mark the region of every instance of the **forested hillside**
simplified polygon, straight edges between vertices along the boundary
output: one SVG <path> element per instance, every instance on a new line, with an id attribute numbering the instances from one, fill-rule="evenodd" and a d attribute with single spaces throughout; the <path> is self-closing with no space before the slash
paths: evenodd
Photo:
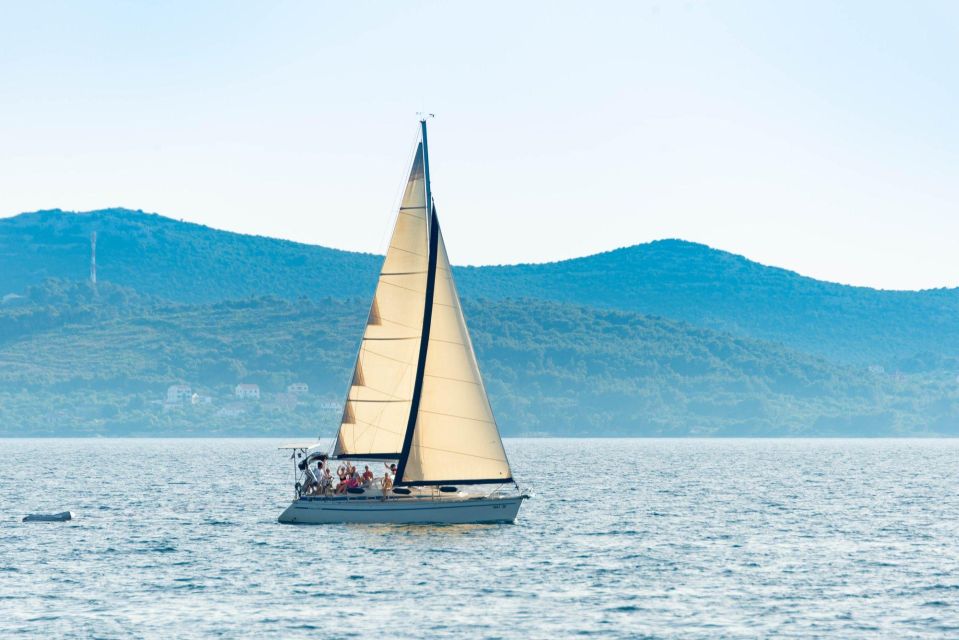
<path id="1" fill-rule="evenodd" d="M 464 297 L 493 299 L 532 298 L 657 315 L 740 336 L 772 341 L 838 362 L 913 371 L 956 370 L 959 362 L 959 289 L 906 292 L 882 291 L 818 281 L 694 243 L 665 240 L 557 263 L 456 269 L 459 287 Z M 0 295 L 19 292 L 50 277 L 82 280 L 88 272 L 90 232 L 98 232 L 98 271 L 102 280 L 133 288 L 139 293 L 179 302 L 207 302 L 266 295 L 289 299 L 301 297 L 369 297 L 381 258 L 375 256 L 219 231 L 150 214 L 116 209 L 77 215 L 54 211 L 31 213 L 0 221 Z"/>
<path id="2" fill-rule="evenodd" d="M 358 298 L 286 300 L 270 297 L 192 305 L 158 302 L 113 285 L 49 281 L 0 313 L 0 426 L 4 434 L 134 433 L 332 433 L 369 302 Z M 799 435 L 959 433 L 959 388 L 943 375 L 897 379 L 831 363 L 770 344 L 731 336 L 679 322 L 618 311 L 527 299 L 468 301 L 465 309 L 496 414 L 505 434 L 618 435 Z M 168 386 L 183 383 L 209 403 L 166 406 L 164 399 Z M 263 394 L 261 403 L 237 403 L 232 393 L 236 383 L 258 384 Z M 285 407 L 288 384 L 306 382 L 312 393 Z"/>
<path id="3" fill-rule="evenodd" d="M 858 435 L 959 433 L 959 328 L 956 290 L 888 292 L 823 283 L 690 242 L 662 241 L 560 263 L 456 269 L 478 356 L 501 427 L 508 434 L 621 435 Z M 139 212 L 111 210 L 85 214 L 38 212 L 0 221 L 0 434 L 329 434 L 336 423 L 380 258 L 266 238 L 237 235 Z M 97 231 L 98 286 L 88 283 L 89 234 Z M 262 396 L 254 402 L 237 398 L 236 384 L 255 384 Z"/>
<path id="4" fill-rule="evenodd" d="M 925 369 L 941 368 L 956 369 L 959 357 L 959 289 L 900 292 L 848 286 L 814 280 L 783 269 L 764 266 L 736 255 L 681 240 L 665 240 L 581 258 L 543 265 L 521 265 L 461 269 L 457 275 L 463 289 L 473 295 L 491 298 L 509 297 L 514 290 L 525 296 L 642 312 L 687 321 L 695 325 L 759 339 L 781 342 L 791 347 L 835 360 L 865 365 L 880 364 L 890 368 L 904 368 L 906 360 Z"/>
<path id="5" fill-rule="evenodd" d="M 19 292 L 48 278 L 79 280 L 88 277 L 91 233 L 97 232 L 98 279 L 134 289 L 140 293 L 178 302 L 208 302 L 269 294 L 290 299 L 300 297 L 369 295 L 382 258 L 275 239 L 225 232 L 152 214 L 121 209 L 112 209 L 71 215 L 57 210 L 31 213 L 0 220 L 0 295 Z"/>

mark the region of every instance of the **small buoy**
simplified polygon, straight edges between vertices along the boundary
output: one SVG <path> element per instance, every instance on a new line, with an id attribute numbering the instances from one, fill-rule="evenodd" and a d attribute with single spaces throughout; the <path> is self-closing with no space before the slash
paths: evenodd
<path id="1" fill-rule="evenodd" d="M 22 519 L 22 522 L 63 522 L 72 520 L 73 516 L 72 512 L 68 511 L 52 514 L 29 514 Z"/>

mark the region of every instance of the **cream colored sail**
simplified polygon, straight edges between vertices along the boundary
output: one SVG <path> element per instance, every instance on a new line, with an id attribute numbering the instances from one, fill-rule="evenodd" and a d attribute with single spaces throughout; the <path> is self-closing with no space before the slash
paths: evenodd
<path id="1" fill-rule="evenodd" d="M 420 399 L 409 451 L 400 480 L 405 484 L 419 484 L 511 480 L 511 472 L 483 383 L 467 329 L 438 221 L 433 227 L 436 233 L 436 272 L 429 336 Z"/>
<path id="2" fill-rule="evenodd" d="M 347 398 L 334 452 L 338 456 L 382 455 L 399 458 L 409 418 L 422 332 L 429 250 L 422 142 L 418 148 L 377 285 Z"/>

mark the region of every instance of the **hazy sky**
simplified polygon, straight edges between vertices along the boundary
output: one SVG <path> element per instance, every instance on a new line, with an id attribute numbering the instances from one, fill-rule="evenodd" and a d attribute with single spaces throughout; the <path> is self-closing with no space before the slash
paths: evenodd
<path id="1" fill-rule="evenodd" d="M 671 236 L 697 241 L 822 279 L 889 288 L 959 286 L 959 3 L 803 2 L 458 2 L 428 3 L 400 2 L 15 2 L 0 8 L 0 216 L 44 208 L 86 210 L 111 206 L 138 208 L 221 228 L 363 251 L 382 251 L 415 134 L 417 110 L 436 112 L 430 131 L 433 186 L 453 262 L 476 264 L 557 260 Z"/>

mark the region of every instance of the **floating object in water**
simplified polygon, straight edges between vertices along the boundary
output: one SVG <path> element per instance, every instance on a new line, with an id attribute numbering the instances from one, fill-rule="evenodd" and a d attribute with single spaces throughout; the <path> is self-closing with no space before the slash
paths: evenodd
<path id="1" fill-rule="evenodd" d="M 63 522 L 73 520 L 73 514 L 69 511 L 52 514 L 29 514 L 22 519 L 22 522 Z"/>

